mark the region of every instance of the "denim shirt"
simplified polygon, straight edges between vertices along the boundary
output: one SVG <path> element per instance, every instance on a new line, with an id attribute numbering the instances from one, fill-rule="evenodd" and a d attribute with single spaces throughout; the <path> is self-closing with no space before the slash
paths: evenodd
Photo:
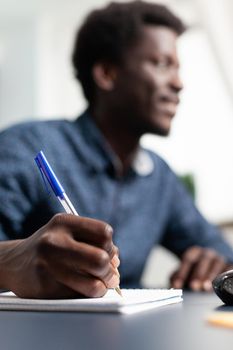
<path id="1" fill-rule="evenodd" d="M 223 239 L 216 228 L 206 221 L 195 206 L 191 198 L 166 162 L 153 152 L 139 147 L 137 154 L 128 172 L 123 176 L 119 176 L 119 161 L 88 113 L 86 112 L 74 121 L 60 120 L 29 122 L 14 126 L 0 133 L 0 236 L 1 240 L 23 238 L 30 235 L 47 222 L 55 214 L 64 210 L 53 194 L 48 194 L 44 187 L 43 182 L 34 161 L 34 156 L 42 149 L 76 209 L 80 215 L 106 221 L 114 228 L 113 241 L 118 246 L 120 253 L 120 261 L 121 285 L 129 287 L 139 283 L 147 258 L 152 248 L 159 243 L 180 257 L 187 248 L 193 245 L 214 248 L 230 262 L 233 263 L 233 250 Z"/>

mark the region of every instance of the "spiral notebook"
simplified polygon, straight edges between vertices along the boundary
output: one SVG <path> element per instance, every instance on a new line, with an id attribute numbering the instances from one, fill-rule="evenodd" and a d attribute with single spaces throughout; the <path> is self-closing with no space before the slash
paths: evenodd
<path id="1" fill-rule="evenodd" d="M 93 312 L 114 313 L 131 314 L 148 310 L 170 304 L 178 303 L 182 301 L 182 290 L 178 289 L 122 289 L 122 297 L 117 294 L 115 290 L 108 290 L 107 294 L 103 297 L 99 298 L 69 299 L 30 299 L 20 298 L 16 296 L 11 292 L 0 293 L 0 310 L 18 310 L 41 311 L 55 311 L 84 312 Z"/>

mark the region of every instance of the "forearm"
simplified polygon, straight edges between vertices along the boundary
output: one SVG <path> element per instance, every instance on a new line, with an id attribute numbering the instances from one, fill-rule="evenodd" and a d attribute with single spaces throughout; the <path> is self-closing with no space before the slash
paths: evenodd
<path id="1" fill-rule="evenodd" d="M 17 265 L 19 268 L 19 263 L 17 260 L 17 248 L 20 244 L 21 240 L 14 240 L 10 241 L 4 241 L 0 242 L 0 289 L 7 289 L 5 290 L 11 289 L 11 284 L 13 280 L 14 282 L 15 277 L 15 273 L 17 273 Z"/>

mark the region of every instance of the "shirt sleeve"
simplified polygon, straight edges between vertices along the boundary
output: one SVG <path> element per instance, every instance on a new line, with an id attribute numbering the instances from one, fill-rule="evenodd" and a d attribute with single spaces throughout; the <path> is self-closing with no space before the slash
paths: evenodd
<path id="1" fill-rule="evenodd" d="M 211 224 L 204 218 L 196 207 L 191 197 L 181 182 L 172 171 L 170 184 L 171 188 L 171 198 L 168 223 L 165 234 L 163 237 L 161 244 L 179 257 L 190 247 L 195 245 L 203 247 L 215 249 L 220 255 L 224 256 L 229 263 L 233 263 L 233 248 L 225 241 L 221 232 L 218 228 Z"/>
<path id="2" fill-rule="evenodd" d="M 23 230 L 23 226 L 25 219 L 30 212 L 34 201 L 36 197 L 36 189 L 37 177 L 36 168 L 34 164 L 34 158 L 35 150 L 32 143 L 26 137 L 23 142 L 24 129 L 14 127 L 0 134 L 0 199 L 0 240 L 23 238 L 24 234 Z"/>

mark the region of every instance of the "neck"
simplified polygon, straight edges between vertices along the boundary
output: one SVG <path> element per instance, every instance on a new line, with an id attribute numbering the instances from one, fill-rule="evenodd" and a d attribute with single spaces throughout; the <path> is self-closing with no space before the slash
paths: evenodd
<path id="1" fill-rule="evenodd" d="M 139 144 L 140 136 L 133 134 L 133 132 L 127 129 L 125 125 L 123 125 L 121 118 L 121 121 L 114 117 L 112 113 L 110 114 L 100 113 L 96 110 L 91 112 L 91 114 L 95 121 L 95 122 L 103 134 L 105 138 L 115 153 L 118 157 L 121 163 L 122 167 L 122 173 L 125 173 L 130 166 L 133 160 L 138 149 Z"/>

